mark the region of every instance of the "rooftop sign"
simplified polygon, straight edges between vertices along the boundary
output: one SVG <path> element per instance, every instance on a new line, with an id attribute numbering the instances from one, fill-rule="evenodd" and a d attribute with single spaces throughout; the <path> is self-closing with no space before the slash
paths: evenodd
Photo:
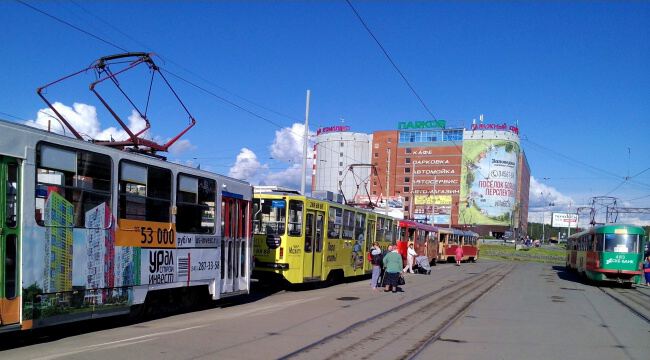
<path id="1" fill-rule="evenodd" d="M 400 130 L 423 129 L 438 128 L 442 129 L 446 127 L 446 120 L 436 120 L 434 121 L 424 121 L 402 122 L 398 122 L 398 129 Z"/>
<path id="2" fill-rule="evenodd" d="M 331 126 L 329 127 L 323 127 L 318 129 L 317 131 L 317 135 L 333 132 L 345 132 L 350 130 L 350 126 Z"/>
<path id="3" fill-rule="evenodd" d="M 505 123 L 502 124 L 482 123 L 477 124 L 473 123 L 471 129 L 474 130 L 493 130 L 506 131 L 510 131 L 516 134 L 519 132 L 518 127 L 511 125 L 509 126 Z"/>

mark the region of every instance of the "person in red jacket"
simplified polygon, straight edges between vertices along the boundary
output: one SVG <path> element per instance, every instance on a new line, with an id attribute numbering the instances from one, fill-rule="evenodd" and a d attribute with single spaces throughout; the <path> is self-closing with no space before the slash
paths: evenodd
<path id="1" fill-rule="evenodd" d="M 460 266 L 463 255 L 462 245 L 461 247 L 460 243 L 456 248 L 455 250 L 455 254 L 456 266 Z"/>

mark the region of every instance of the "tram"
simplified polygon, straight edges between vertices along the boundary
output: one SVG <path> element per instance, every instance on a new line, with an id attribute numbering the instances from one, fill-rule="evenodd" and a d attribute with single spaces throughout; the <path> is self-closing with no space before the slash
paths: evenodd
<path id="1" fill-rule="evenodd" d="M 463 257 L 462 261 L 469 261 L 474 262 L 478 260 L 479 255 L 478 234 L 474 232 L 460 230 L 452 228 L 439 228 L 438 248 L 437 257 L 437 261 L 455 262 L 455 251 L 458 246 L 461 246 L 463 250 Z"/>
<path id="2" fill-rule="evenodd" d="M 476 233 L 471 231 L 462 231 L 461 237 L 461 241 L 463 252 L 463 261 L 475 262 L 478 260 L 480 251 L 478 241 L 480 236 Z"/>
<path id="3" fill-rule="evenodd" d="M 430 265 L 436 265 L 438 245 L 438 228 L 430 225 L 408 220 L 399 220 L 398 224 L 399 230 L 399 236 L 397 240 L 398 251 L 402 256 L 404 264 L 406 264 L 408 244 L 413 243 L 414 245 L 414 249 L 419 256 L 423 255 L 427 256 Z"/>
<path id="4" fill-rule="evenodd" d="M 253 191 L 248 183 L 209 172 L 167 162 L 155 157 L 132 153 L 0 120 L 0 332 L 32 328 L 112 315 L 127 313 L 135 306 L 147 303 L 159 291 L 180 293 L 179 300 L 188 299 L 195 289 L 215 299 L 249 292 L 251 261 L 251 206 Z"/>
<path id="5" fill-rule="evenodd" d="M 617 282 L 630 286 L 638 281 L 642 275 L 643 249 L 643 243 L 646 235 L 644 229 L 638 226 L 617 224 L 609 224 L 607 225 L 597 226 L 570 236 L 567 242 L 566 263 L 566 268 L 575 271 L 591 280 L 601 282 Z"/>
<path id="6" fill-rule="evenodd" d="M 390 245 L 395 243 L 396 223 L 391 217 L 364 209 L 356 208 L 331 201 L 303 196 L 295 191 L 270 187 L 272 188 L 255 188 L 253 203 L 254 272 L 253 277 L 261 281 L 278 282 L 293 284 L 324 281 L 335 282 L 348 277 L 370 274 L 373 270 L 367 255 L 374 240 L 378 241 L 382 249 L 386 249 Z"/>

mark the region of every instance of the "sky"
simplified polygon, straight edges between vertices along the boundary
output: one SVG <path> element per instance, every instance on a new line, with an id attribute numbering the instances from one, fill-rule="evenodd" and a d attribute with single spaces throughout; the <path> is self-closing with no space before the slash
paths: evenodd
<path id="1" fill-rule="evenodd" d="M 0 1 L 0 119 L 42 127 L 48 123 L 48 109 L 35 92 L 38 87 L 84 68 L 103 56 L 130 51 L 154 52 L 154 59 L 198 123 L 169 150 L 168 159 L 261 184 L 275 184 L 299 188 L 306 91 L 310 89 L 310 134 L 319 127 L 344 124 L 359 132 L 396 129 L 399 121 L 431 120 L 431 116 L 392 66 L 345 1 L 237 2 L 207 1 L 176 2 L 100 1 Z M 593 196 L 615 196 L 619 207 L 650 208 L 650 2 L 536 2 L 350 1 L 435 118 L 447 120 L 447 127 L 469 127 L 482 113 L 487 123 L 518 124 L 522 145 L 531 169 L 529 221 L 550 221 L 551 211 L 576 211 L 576 207 L 591 206 Z M 48 88 L 47 97 L 89 138 L 123 138 L 124 133 L 88 89 L 93 73 L 83 73 L 80 78 Z M 151 100 L 149 137 L 164 143 L 187 126 L 188 120 L 162 82 L 156 81 Z M 125 78 L 140 105 L 146 101 L 146 70 Z M 120 105 L 122 117 L 136 128 L 144 123 L 138 114 Z M 650 215 L 619 215 L 618 221 L 650 225 Z M 122 105 L 124 99 L 104 87 L 102 91 Z"/>

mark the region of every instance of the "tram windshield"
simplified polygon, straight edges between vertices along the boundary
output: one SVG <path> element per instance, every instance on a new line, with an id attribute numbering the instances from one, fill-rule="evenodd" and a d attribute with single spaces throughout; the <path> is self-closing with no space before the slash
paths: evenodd
<path id="1" fill-rule="evenodd" d="M 638 235 L 628 234 L 605 234 L 605 252 L 629 253 L 633 253 L 638 252 Z"/>
<path id="2" fill-rule="evenodd" d="M 253 225 L 255 234 L 280 235 L 284 235 L 285 231 L 286 215 L 286 200 L 254 199 L 253 208 L 254 206 L 254 218 Z"/>

